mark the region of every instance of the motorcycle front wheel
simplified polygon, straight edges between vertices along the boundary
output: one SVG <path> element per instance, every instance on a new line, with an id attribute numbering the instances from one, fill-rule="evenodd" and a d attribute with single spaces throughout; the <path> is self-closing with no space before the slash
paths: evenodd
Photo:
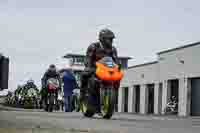
<path id="1" fill-rule="evenodd" d="M 102 117 L 106 119 L 110 119 L 114 113 L 115 104 L 116 102 L 115 103 L 116 99 L 115 101 L 116 97 L 116 90 L 109 88 L 107 89 L 101 89 L 100 95 L 101 101 L 101 111 Z"/>
<path id="2" fill-rule="evenodd" d="M 91 104 L 90 97 L 93 97 L 89 95 L 87 95 L 80 101 L 80 105 L 81 111 L 85 117 L 92 117 L 95 113 L 95 107 Z"/>

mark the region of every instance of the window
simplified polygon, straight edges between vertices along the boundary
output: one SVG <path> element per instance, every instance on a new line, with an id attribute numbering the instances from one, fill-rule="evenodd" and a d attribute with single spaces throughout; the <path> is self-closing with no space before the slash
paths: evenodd
<path id="1" fill-rule="evenodd" d="M 78 58 L 77 59 L 77 63 L 79 63 L 83 64 L 84 62 L 84 58 L 80 57 Z"/>
<path id="2" fill-rule="evenodd" d="M 128 67 L 127 65 L 127 61 L 123 59 L 120 59 L 119 62 L 121 63 L 122 67 L 122 69 L 124 69 Z"/>
<path id="3" fill-rule="evenodd" d="M 82 57 L 78 57 L 73 59 L 74 64 L 81 65 L 85 64 L 84 63 L 84 58 Z"/>

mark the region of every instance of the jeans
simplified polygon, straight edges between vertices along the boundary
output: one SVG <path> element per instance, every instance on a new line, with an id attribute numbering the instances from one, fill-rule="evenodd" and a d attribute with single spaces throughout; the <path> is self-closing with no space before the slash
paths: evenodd
<path id="1" fill-rule="evenodd" d="M 65 112 L 72 112 L 72 96 L 64 96 L 64 102 L 65 108 Z"/>

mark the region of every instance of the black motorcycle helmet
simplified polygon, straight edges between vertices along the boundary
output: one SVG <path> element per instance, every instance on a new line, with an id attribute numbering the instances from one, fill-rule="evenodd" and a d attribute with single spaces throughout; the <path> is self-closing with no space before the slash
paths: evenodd
<path id="1" fill-rule="evenodd" d="M 34 84 L 34 80 L 33 79 L 29 79 L 27 82 L 27 84 L 30 84 L 28 85 L 33 84 Z"/>
<path id="2" fill-rule="evenodd" d="M 102 44 L 107 47 L 112 47 L 112 43 L 114 38 L 115 38 L 115 34 L 110 30 L 106 28 L 107 29 L 102 29 L 99 33 L 99 39 Z"/>
<path id="3" fill-rule="evenodd" d="M 50 64 L 52 65 L 49 65 L 49 71 L 52 72 L 56 72 L 56 66 L 54 64 Z"/>

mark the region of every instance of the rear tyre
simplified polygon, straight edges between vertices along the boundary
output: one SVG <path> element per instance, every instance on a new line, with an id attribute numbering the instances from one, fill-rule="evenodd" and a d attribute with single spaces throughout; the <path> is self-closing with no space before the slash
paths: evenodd
<path id="1" fill-rule="evenodd" d="M 49 105 L 49 112 L 53 112 L 53 108 L 52 105 Z"/>
<path id="2" fill-rule="evenodd" d="M 49 100 L 49 112 L 53 112 L 54 103 L 54 99 L 55 99 L 54 95 L 50 95 Z"/>

